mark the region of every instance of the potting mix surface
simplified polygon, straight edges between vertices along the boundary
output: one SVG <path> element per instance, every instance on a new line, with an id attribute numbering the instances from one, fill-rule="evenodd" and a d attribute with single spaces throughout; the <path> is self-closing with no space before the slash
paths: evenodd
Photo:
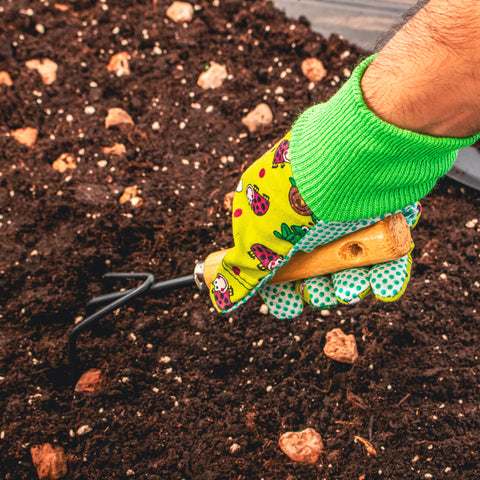
<path id="1" fill-rule="evenodd" d="M 301 111 L 332 96 L 365 53 L 334 34 L 328 40 L 312 32 L 306 21 L 291 21 L 266 1 L 215 0 L 195 2 L 192 21 L 179 24 L 166 17 L 166 1 L 3 1 L 0 5 L 0 71 L 8 72 L 12 85 L 0 85 L 0 307 L 0 479 L 36 479 L 31 447 L 48 443 L 64 450 L 69 479 L 213 480 L 402 479 L 479 479 L 480 393 L 478 385 L 480 345 L 479 193 L 444 178 L 423 201 L 423 215 L 414 233 L 413 275 L 404 297 L 387 305 L 370 297 L 354 307 L 342 306 L 321 312 L 308 308 L 301 317 L 283 322 L 261 312 L 262 301 L 258 296 L 229 316 L 215 313 L 206 294 L 189 287 L 155 298 L 144 298 L 107 316 L 78 339 L 78 373 L 100 368 L 102 384 L 92 392 L 75 392 L 68 378 L 67 335 L 85 313 L 86 300 L 123 285 L 101 283 L 104 272 L 152 271 L 158 281 L 192 273 L 195 263 L 213 251 L 232 245 L 230 213 L 223 197 L 234 189 L 245 168 L 280 139 Z M 312 427 L 322 436 L 324 448 L 316 464 L 296 463 L 281 451 L 277 442 L 283 433 Z M 336 362 L 323 354 L 326 333 L 335 327 L 355 336 L 360 358 L 352 365 Z M 241 119 L 261 102 L 270 105 L 274 122 L 251 134 Z M 215 89 L 202 89 L 196 80 L 214 62 L 225 66 L 229 76 Z M 301 71 L 302 60 L 313 57 L 322 61 L 328 73 L 322 81 L 312 84 Z M 27 61 L 49 59 L 59 66 L 51 84 Z M 18 142 L 18 129 L 37 129 L 36 141 L 30 148 Z M 127 67 L 120 71 L 106 69 L 113 55 L 126 51 Z M 124 109 L 123 124 L 106 127 L 105 120 L 111 108 Z"/>

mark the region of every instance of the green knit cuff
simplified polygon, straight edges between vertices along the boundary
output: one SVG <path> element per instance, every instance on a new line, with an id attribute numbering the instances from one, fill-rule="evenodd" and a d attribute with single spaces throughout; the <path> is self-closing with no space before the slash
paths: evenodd
<path id="1" fill-rule="evenodd" d="M 425 135 L 401 129 L 385 122 L 368 109 L 364 102 L 360 84 L 361 76 L 376 56 L 371 56 L 360 64 L 354 71 L 351 77 L 328 102 L 311 107 L 298 118 L 292 128 L 289 154 L 296 184 L 303 198 L 319 220 L 328 221 L 346 221 L 372 217 L 397 210 L 417 201 L 429 193 L 439 178 L 448 172 L 455 160 L 459 149 L 471 145 L 480 137 L 480 133 L 467 138 L 442 138 Z"/>

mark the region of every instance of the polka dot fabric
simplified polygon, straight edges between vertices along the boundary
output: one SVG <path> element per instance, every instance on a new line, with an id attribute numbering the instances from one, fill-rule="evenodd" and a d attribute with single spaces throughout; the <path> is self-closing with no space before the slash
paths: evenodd
<path id="1" fill-rule="evenodd" d="M 302 282 L 297 283 L 302 291 L 304 300 L 312 306 L 320 309 L 334 307 L 338 302 L 335 292 L 332 280 L 329 276 L 320 276 L 313 278 L 307 279 Z"/>
<path id="2" fill-rule="evenodd" d="M 268 308 L 270 313 L 276 317 L 282 319 L 294 318 L 302 313 L 303 309 L 303 302 L 302 297 L 297 293 L 295 282 L 290 283 L 271 285 L 267 284 L 259 292 Z"/>
<path id="3" fill-rule="evenodd" d="M 330 276 L 321 276 L 318 277 L 290 283 L 273 285 L 267 284 L 262 287 L 259 292 L 268 308 L 271 313 L 278 318 L 283 319 L 294 318 L 302 313 L 304 306 L 304 302 L 311 305 L 316 308 L 330 308 L 338 303 Z"/>
<path id="4" fill-rule="evenodd" d="M 370 281 L 374 295 L 380 300 L 385 301 L 395 301 L 403 294 L 410 277 L 411 266 L 412 262 L 411 257 L 413 246 L 409 254 L 395 261 L 377 265 L 371 268 L 369 273 Z"/>
<path id="5" fill-rule="evenodd" d="M 378 300 L 389 302 L 396 300 L 404 293 L 410 277 L 411 263 L 411 253 L 400 259 L 371 267 L 355 268 L 332 274 L 290 283 L 273 285 L 267 284 L 258 290 L 269 310 L 276 317 L 282 319 L 294 318 L 302 313 L 304 306 L 304 302 L 315 308 L 324 309 L 334 306 L 339 303 L 353 305 L 373 292 Z"/>
<path id="6" fill-rule="evenodd" d="M 355 268 L 332 274 L 332 278 L 334 286 L 335 293 L 339 301 L 344 304 L 349 304 L 351 305 L 357 303 L 372 291 L 369 279 L 369 269 L 364 267 L 362 268 Z"/>

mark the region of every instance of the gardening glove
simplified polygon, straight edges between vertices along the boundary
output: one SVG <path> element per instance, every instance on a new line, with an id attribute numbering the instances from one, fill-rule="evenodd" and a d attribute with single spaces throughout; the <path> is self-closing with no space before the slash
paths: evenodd
<path id="1" fill-rule="evenodd" d="M 280 318 L 291 318 L 301 313 L 304 301 L 316 307 L 325 308 L 338 302 L 355 303 L 372 291 L 381 300 L 395 300 L 403 293 L 409 278 L 411 259 L 410 254 L 399 260 L 367 268 L 358 268 L 289 284 L 267 285 L 278 269 L 298 251 L 310 252 L 316 247 L 372 224 L 393 213 L 402 212 L 410 226 L 414 226 L 420 213 L 418 201 L 433 188 L 438 178 L 445 174 L 453 164 L 459 148 L 474 144 L 480 134 L 464 139 L 438 138 L 407 131 L 386 123 L 369 111 L 364 102 L 359 81 L 374 55 L 359 65 L 347 82 L 328 102 L 311 107 L 296 120 L 290 133 L 262 157 L 249 167 L 240 180 L 233 201 L 233 233 L 235 245 L 225 256 L 210 289 L 212 301 L 219 311 L 228 312 L 243 304 L 258 291 L 263 297 L 270 311 Z"/>
<path id="2" fill-rule="evenodd" d="M 410 275 L 411 263 L 411 253 L 398 260 L 368 268 L 354 268 L 330 275 L 326 275 L 295 282 L 269 285 L 262 281 L 299 250 L 309 252 L 319 246 L 372 224 L 388 216 L 382 215 L 367 219 L 342 222 L 330 222 L 318 221 L 301 196 L 294 180 L 288 154 L 290 133 L 285 138 L 244 173 L 237 188 L 233 201 L 233 224 L 235 248 L 228 253 L 213 282 L 212 293 L 217 307 L 223 310 L 233 306 L 235 292 L 240 292 L 244 300 L 248 298 L 250 292 L 257 291 L 263 298 L 270 312 L 278 318 L 292 318 L 302 313 L 304 301 L 318 308 L 328 308 L 339 303 L 355 304 L 373 291 L 379 300 L 390 301 L 399 298 L 405 289 Z M 410 226 L 414 227 L 420 214 L 420 205 L 416 203 L 400 210 Z"/>

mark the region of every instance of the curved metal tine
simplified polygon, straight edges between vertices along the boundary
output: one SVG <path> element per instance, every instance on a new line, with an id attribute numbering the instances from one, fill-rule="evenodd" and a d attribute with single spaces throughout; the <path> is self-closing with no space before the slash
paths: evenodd
<path id="1" fill-rule="evenodd" d="M 138 288 L 132 289 L 126 293 L 124 291 L 122 296 L 86 318 L 74 327 L 69 336 L 69 361 L 72 374 L 75 365 L 76 355 L 76 341 L 80 333 L 87 327 L 105 316 L 109 313 L 124 305 L 145 292 L 150 289 L 154 281 L 154 275 L 150 273 L 115 273 L 104 275 L 111 278 L 133 278 L 144 279 L 143 283 Z"/>
<path id="2" fill-rule="evenodd" d="M 90 309 L 97 306 L 112 302 L 118 299 L 123 297 L 131 292 L 133 292 L 136 288 L 132 288 L 121 291 L 114 292 L 96 297 L 87 302 L 86 307 Z M 106 280 L 110 279 L 115 280 L 142 278 L 149 274 L 141 272 L 129 272 L 125 273 L 121 272 L 110 272 L 103 275 L 103 279 Z"/>
<path id="3" fill-rule="evenodd" d="M 186 286 L 194 285 L 195 281 L 193 275 L 190 275 L 165 281 L 160 281 L 153 284 L 149 291 L 153 293 L 165 292 Z M 87 303 L 87 307 L 90 308 L 101 305 L 116 300 L 133 291 L 133 289 L 129 289 L 123 291 L 115 292 L 99 296 L 92 299 Z M 115 278 L 112 274 L 108 274 Z"/>
<path id="4" fill-rule="evenodd" d="M 119 298 L 121 298 L 133 291 L 133 289 L 128 289 L 126 290 L 114 292 L 96 297 L 93 298 L 87 302 L 86 307 L 91 308 L 105 304 L 113 301 Z"/>

